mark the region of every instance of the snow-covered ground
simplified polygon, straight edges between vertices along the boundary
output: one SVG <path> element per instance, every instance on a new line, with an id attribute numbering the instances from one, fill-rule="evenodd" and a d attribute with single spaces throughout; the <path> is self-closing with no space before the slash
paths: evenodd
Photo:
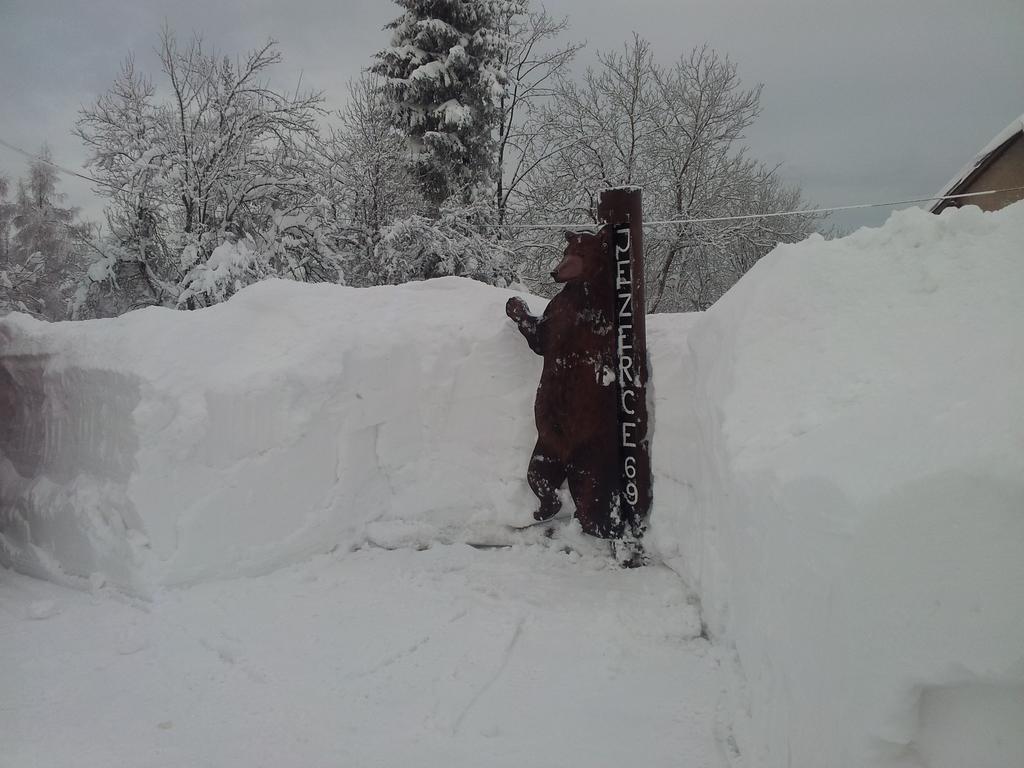
<path id="1" fill-rule="evenodd" d="M 271 282 L 248 288 L 224 305 L 192 314 L 150 309 L 114 320 L 48 326 L 17 315 L 0 321 L 0 563 L 83 591 L 0 571 L 0 639 L 8 666 L 0 699 L 2 741 L 22 765 L 375 765 L 413 764 L 650 765 L 977 767 L 1024 765 L 1024 319 L 1024 203 L 990 215 L 973 208 L 900 212 L 881 229 L 777 248 L 704 315 L 651 317 L 648 331 L 653 373 L 655 502 L 650 543 L 658 565 L 632 573 L 611 568 L 601 548 L 565 526 L 549 541 L 540 530 L 512 533 L 505 524 L 528 516 L 534 502 L 524 480 L 539 363 L 502 312 L 508 292 L 457 279 L 369 291 Z"/>
<path id="2" fill-rule="evenodd" d="M 87 594 L 9 572 L 0 572 L 0 647 L 4 661 L 0 690 L 0 765 L 16 768 L 181 768 L 337 768 L 341 766 L 566 766 L 679 765 L 726 768 L 717 710 L 722 698 L 717 652 L 700 635 L 700 621 L 678 578 L 664 567 L 622 572 L 594 553 L 567 554 L 554 544 L 482 551 L 463 545 L 438 545 L 425 550 L 364 548 L 352 553 L 323 555 L 265 576 L 215 582 L 163 592 L 150 602 L 120 599 L 113 593 Z"/>

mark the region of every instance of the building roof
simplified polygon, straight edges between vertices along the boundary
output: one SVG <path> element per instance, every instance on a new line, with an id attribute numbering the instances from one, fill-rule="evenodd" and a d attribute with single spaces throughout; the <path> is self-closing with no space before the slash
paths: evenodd
<path id="1" fill-rule="evenodd" d="M 996 160 L 1024 130 L 1024 114 L 1021 114 L 1001 131 L 967 164 L 937 193 L 936 197 L 956 194 L 964 189 Z M 938 200 L 929 209 L 934 213 L 951 203 L 947 200 Z"/>

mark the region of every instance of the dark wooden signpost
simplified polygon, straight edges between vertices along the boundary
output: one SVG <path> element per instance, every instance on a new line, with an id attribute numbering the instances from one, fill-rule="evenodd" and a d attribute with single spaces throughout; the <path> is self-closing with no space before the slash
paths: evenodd
<path id="1" fill-rule="evenodd" d="M 620 563 L 631 566 L 645 563 L 642 543 L 652 499 L 647 393 L 648 369 L 646 342 L 641 191 L 633 187 L 603 190 L 597 211 L 605 224 L 597 231 L 567 232 L 565 256 L 551 276 L 564 286 L 539 318 L 531 315 L 521 298 L 509 299 L 506 312 L 544 362 L 535 405 L 538 438 L 527 474 L 530 484 L 541 503 L 534 516 L 538 522 L 552 518 L 561 506 L 556 492 L 566 479 L 576 507 L 576 515 L 585 533 L 609 540 Z"/>
<path id="2" fill-rule="evenodd" d="M 611 252 L 615 263 L 614 287 L 616 303 L 614 323 L 615 327 L 616 377 L 618 393 L 619 452 L 620 515 L 623 521 L 621 536 L 625 544 L 624 556 L 627 561 L 643 557 L 639 543 L 645 531 L 652 498 L 652 486 L 648 424 L 648 407 L 646 394 L 649 372 L 646 342 L 646 322 L 643 249 L 642 192 L 637 188 L 618 188 L 601 191 L 598 214 L 606 223 L 612 242 Z"/>

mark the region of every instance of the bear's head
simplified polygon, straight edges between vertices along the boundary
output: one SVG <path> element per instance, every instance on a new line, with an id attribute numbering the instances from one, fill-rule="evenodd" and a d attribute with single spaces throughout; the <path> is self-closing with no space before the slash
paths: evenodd
<path id="1" fill-rule="evenodd" d="M 565 232 L 567 242 L 562 261 L 550 274 L 557 283 L 564 283 L 578 281 L 593 282 L 608 269 L 608 240 L 603 228 L 593 232 Z"/>

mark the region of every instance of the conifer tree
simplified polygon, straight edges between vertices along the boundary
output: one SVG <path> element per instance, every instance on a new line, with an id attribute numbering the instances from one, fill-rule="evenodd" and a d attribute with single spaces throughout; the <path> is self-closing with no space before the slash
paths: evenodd
<path id="1" fill-rule="evenodd" d="M 83 230 L 82 225 L 75 222 L 78 210 L 61 206 L 66 195 L 58 192 L 58 173 L 50 161 L 50 151 L 44 143 L 38 156 L 29 162 L 27 178 L 18 180 L 15 202 L 7 203 L 0 194 L 0 246 L 4 257 L 0 262 L 0 309 L 22 311 L 52 320 L 60 320 L 66 318 L 75 280 L 81 274 L 83 267 L 75 245 Z M 5 192 L 4 183 L 0 178 L 0 192 Z"/>
<path id="2" fill-rule="evenodd" d="M 499 102 L 506 80 L 502 60 L 505 41 L 500 31 L 502 13 L 509 0 L 394 0 L 406 11 L 386 28 L 392 30 L 391 47 L 378 53 L 373 71 L 385 78 L 384 91 L 390 102 L 393 122 L 409 138 L 412 168 L 427 202 L 437 211 L 446 200 L 457 195 L 464 203 L 493 181 L 494 133 L 500 118 Z"/>

